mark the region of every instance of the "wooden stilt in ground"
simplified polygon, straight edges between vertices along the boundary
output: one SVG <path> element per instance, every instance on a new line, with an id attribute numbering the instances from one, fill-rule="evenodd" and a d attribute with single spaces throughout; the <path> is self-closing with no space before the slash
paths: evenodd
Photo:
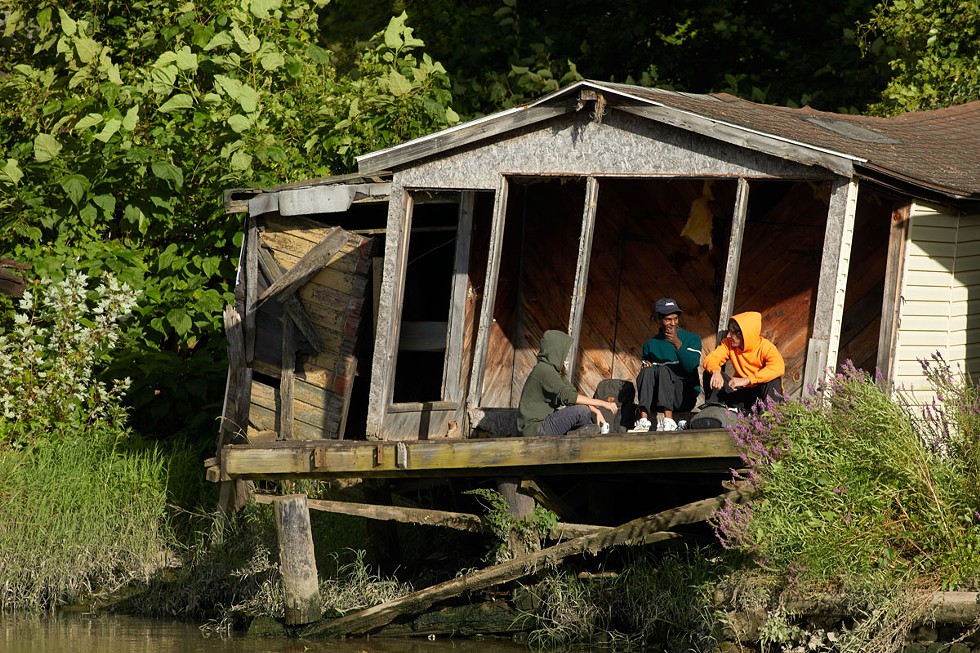
<path id="1" fill-rule="evenodd" d="M 523 494 L 518 491 L 521 479 L 517 478 L 502 478 L 497 480 L 497 490 L 510 505 L 509 514 L 516 519 L 522 519 L 531 514 L 535 506 L 535 501 L 533 497 Z M 529 547 L 530 543 L 524 541 L 513 532 L 509 536 L 508 547 L 514 557 L 523 556 L 530 552 Z"/>
<path id="2" fill-rule="evenodd" d="M 298 625 L 310 623 L 320 619 L 321 613 L 318 586 L 318 576 L 315 561 L 310 519 L 306 496 L 299 494 L 280 497 L 274 501 L 276 526 L 279 544 L 280 564 L 285 596 L 285 622 L 290 625 Z"/>

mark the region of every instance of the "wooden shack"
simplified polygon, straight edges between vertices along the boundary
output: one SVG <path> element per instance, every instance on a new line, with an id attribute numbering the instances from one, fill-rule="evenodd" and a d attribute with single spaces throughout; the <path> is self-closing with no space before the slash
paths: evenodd
<path id="1" fill-rule="evenodd" d="M 344 440 L 343 456 L 366 442 L 415 443 L 514 435 L 513 412 L 545 329 L 565 329 L 575 341 L 566 366 L 575 385 L 590 394 L 602 378 L 635 378 L 642 342 L 655 331 L 650 316 L 655 298 L 672 295 L 684 310 L 684 327 L 701 335 L 705 352 L 713 347 L 730 315 L 750 309 L 763 313 L 764 335 L 777 344 L 787 362 L 784 389 L 797 396 L 846 359 L 907 390 L 924 391 L 920 360 L 936 353 L 973 374 L 980 364 L 980 330 L 976 316 L 980 288 L 980 102 L 888 119 L 761 105 L 723 94 L 700 95 L 583 80 L 526 106 L 501 112 L 359 158 L 358 174 L 296 183 L 269 190 L 237 190 L 227 193 L 226 208 L 247 214 L 236 307 L 226 314 L 232 348 L 224 443 L 271 444 L 260 454 L 230 447 L 220 460 L 222 477 L 281 473 L 349 473 L 334 453 L 280 453 L 278 463 L 269 462 L 277 442 Z M 369 467 L 389 474 L 410 449 L 371 448 Z M 492 466 L 490 452 L 469 467 Z"/>
<path id="2" fill-rule="evenodd" d="M 584 80 L 533 103 L 358 158 L 360 175 L 311 181 L 263 191 L 229 193 L 228 208 L 248 210 L 249 232 L 242 258 L 245 369 L 252 371 L 248 416 L 225 416 L 245 433 L 283 439 L 422 440 L 469 436 L 486 420 L 514 408 L 545 329 L 568 330 L 575 342 L 567 364 L 576 385 L 590 392 L 602 378 L 634 378 L 640 346 L 652 333 L 651 308 L 655 298 L 668 294 L 681 302 L 686 328 L 700 334 L 708 351 L 730 315 L 747 309 L 763 312 L 765 336 L 777 343 L 787 362 L 786 390 L 796 395 L 846 358 L 905 387 L 921 387 L 919 359 L 937 352 L 973 373 L 979 360 L 980 330 L 972 317 L 980 281 L 980 103 L 884 119 L 766 106 L 725 95 L 698 95 Z M 278 274 L 292 276 L 279 289 L 267 290 Z M 298 261 L 318 268 L 291 274 Z M 332 233 L 341 248 L 321 247 Z"/>
<path id="3" fill-rule="evenodd" d="M 731 315 L 751 309 L 763 313 L 764 336 L 776 343 L 787 362 L 784 389 L 798 396 L 846 360 L 930 401 L 919 361 L 936 355 L 974 375 L 980 366 L 980 102 L 886 119 L 762 105 L 722 94 L 701 95 L 584 80 L 531 103 L 358 158 L 358 174 L 299 182 L 269 190 L 236 189 L 225 194 L 226 210 L 246 213 L 235 305 L 224 312 L 231 352 L 219 455 L 209 462 L 209 478 L 228 482 L 252 479 L 492 476 L 562 513 L 562 497 L 527 480 L 541 475 L 629 474 L 663 483 L 666 473 L 727 471 L 738 459 L 728 433 L 709 431 L 517 439 L 514 410 L 546 329 L 564 329 L 574 339 L 567 363 L 570 379 L 587 394 L 606 378 L 634 379 L 643 341 L 656 331 L 650 315 L 657 297 L 673 296 L 683 308 L 684 328 L 701 335 L 705 352 L 714 347 Z M 332 505 L 327 509 L 377 518 L 470 527 L 474 515 L 432 514 L 375 505 Z"/>

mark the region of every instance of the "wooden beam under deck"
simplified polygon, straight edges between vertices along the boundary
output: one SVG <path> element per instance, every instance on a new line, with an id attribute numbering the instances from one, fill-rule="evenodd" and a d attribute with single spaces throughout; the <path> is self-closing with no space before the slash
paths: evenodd
<path id="1" fill-rule="evenodd" d="M 223 449 L 224 474 L 231 477 L 248 478 L 305 477 L 310 478 L 444 476 L 495 476 L 505 472 L 526 474 L 593 473 L 658 470 L 669 471 L 723 471 L 739 465 L 738 452 L 729 433 L 722 429 L 695 431 L 548 437 L 521 437 L 461 440 L 402 441 L 283 441 L 260 444 L 226 445 Z"/>

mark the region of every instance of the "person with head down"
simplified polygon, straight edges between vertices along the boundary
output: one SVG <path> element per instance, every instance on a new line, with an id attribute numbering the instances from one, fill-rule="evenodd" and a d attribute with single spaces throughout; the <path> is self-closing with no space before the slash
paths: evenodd
<path id="1" fill-rule="evenodd" d="M 599 408 L 606 408 L 614 414 L 619 410 L 615 402 L 590 398 L 582 394 L 565 378 L 564 371 L 565 361 L 573 340 L 567 333 L 556 330 L 548 330 L 542 336 L 537 361 L 525 383 L 518 406 L 517 428 L 523 436 L 548 435 L 562 435 L 591 424 L 604 424 L 605 420 Z"/>
<path id="2" fill-rule="evenodd" d="M 693 408 L 701 391 L 699 369 L 701 358 L 701 337 L 680 327 L 682 311 L 676 300 L 666 297 L 656 300 L 652 317 L 659 326 L 658 333 L 643 343 L 641 358 L 641 368 L 636 378 L 638 415 L 634 431 L 649 431 L 653 426 L 649 417 L 663 412 L 663 421 L 658 420 L 657 430 L 673 431 L 681 427 L 675 419 L 675 413 L 689 411 Z"/>
<path id="3" fill-rule="evenodd" d="M 733 316 L 729 321 L 727 334 L 719 346 L 707 355 L 704 362 L 705 403 L 720 403 L 744 413 L 749 412 L 756 402 L 770 400 L 778 401 L 783 399 L 782 377 L 785 371 L 784 360 L 774 344 L 761 336 L 762 316 L 757 312 L 745 312 Z M 730 360 L 734 374 L 731 378 L 724 371 L 724 366 Z"/>

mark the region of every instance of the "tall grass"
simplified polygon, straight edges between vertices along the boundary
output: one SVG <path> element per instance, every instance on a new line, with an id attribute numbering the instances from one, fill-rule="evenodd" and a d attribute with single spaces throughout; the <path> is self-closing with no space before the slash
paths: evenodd
<path id="1" fill-rule="evenodd" d="M 81 436 L 67 436 L 54 440 L 41 439 L 23 449 L 0 452 L 0 607 L 4 609 L 44 609 L 73 603 L 94 594 L 111 592 L 136 579 L 144 579 L 162 563 L 168 538 L 163 519 L 166 501 L 166 473 L 160 453 L 137 444 L 124 430 L 104 425 Z"/>
<path id="2" fill-rule="evenodd" d="M 107 384 L 98 379 L 97 371 L 121 336 L 121 322 L 135 305 L 137 294 L 110 276 L 92 282 L 78 271 L 69 271 L 61 281 L 43 280 L 22 297 L 12 318 L 12 329 L 0 335 L 0 513 L 0 609 L 45 609 L 77 601 L 94 594 L 111 592 L 134 579 L 146 577 L 163 562 L 168 540 L 164 519 L 167 496 L 167 470 L 159 451 L 142 443 L 125 426 L 126 414 L 120 402 L 126 382 Z"/>

